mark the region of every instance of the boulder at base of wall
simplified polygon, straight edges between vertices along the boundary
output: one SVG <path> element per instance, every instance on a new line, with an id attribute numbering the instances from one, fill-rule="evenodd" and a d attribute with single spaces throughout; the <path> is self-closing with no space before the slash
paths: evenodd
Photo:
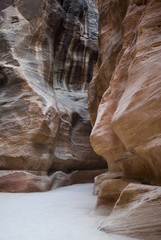
<path id="1" fill-rule="evenodd" d="M 129 184 L 123 191 L 116 204 L 111 214 L 102 225 L 100 228 L 100 230 L 110 233 L 124 235 L 140 239 L 149 240 L 160 240 L 161 238 L 161 187 L 153 186 L 138 184 Z"/>

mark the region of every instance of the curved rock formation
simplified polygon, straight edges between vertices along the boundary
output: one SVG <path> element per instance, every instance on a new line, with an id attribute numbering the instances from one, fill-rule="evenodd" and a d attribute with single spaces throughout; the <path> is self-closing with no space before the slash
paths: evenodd
<path id="1" fill-rule="evenodd" d="M 139 182 L 154 185 L 161 185 L 161 116 L 160 112 L 161 104 L 161 80 L 160 76 L 161 68 L 161 1 L 157 0 L 133 0 L 127 1 L 115 0 L 100 0 L 98 3 L 100 15 L 99 28 L 99 55 L 94 78 L 90 84 L 89 95 L 89 107 L 92 124 L 94 125 L 91 135 L 91 142 L 95 152 L 103 157 L 108 162 L 109 172 L 95 178 L 95 184 L 94 193 L 98 193 L 98 199 L 96 208 L 101 214 L 110 215 L 100 229 L 105 232 L 126 235 L 140 239 L 161 239 L 161 187 L 157 186 L 151 186 L 140 184 L 128 184 Z"/>
<path id="2" fill-rule="evenodd" d="M 29 1 L 31 0 L 16 0 L 14 1 L 6 0 L 0 3 L 0 107 L 0 126 L 1 130 L 0 139 L 0 169 L 7 170 L 16 170 L 51 171 L 60 170 L 69 171 L 77 169 L 95 169 L 107 166 L 103 159 L 95 154 L 90 144 L 89 139 L 91 128 L 87 107 L 87 88 L 93 74 L 93 65 L 96 61 L 97 57 L 97 23 L 98 13 L 92 0 L 75 1 L 41 0 Z"/>
<path id="3" fill-rule="evenodd" d="M 160 220 L 161 204 L 161 187 L 151 186 L 140 184 L 129 184 L 123 191 L 120 196 L 111 214 L 102 225 L 100 228 L 100 230 L 110 233 L 113 233 L 122 235 L 126 235 L 133 238 L 140 239 L 145 239 L 149 240 L 153 239 L 156 240 L 160 240 L 161 234 L 161 224 Z"/>
<path id="4" fill-rule="evenodd" d="M 91 113 L 91 118 L 94 125 L 91 136 L 91 142 L 95 151 L 107 160 L 110 171 L 123 171 L 125 177 L 139 180 L 145 183 L 161 184 L 161 164 L 160 157 L 161 143 L 160 139 L 161 127 L 161 116 L 160 111 L 161 93 L 160 95 L 161 87 L 160 73 L 161 51 L 161 2 L 157 0 L 141 1 L 109 1 L 105 0 L 99 2 L 100 19 L 99 28 L 99 57 L 97 65 L 98 69 L 94 78 L 91 83 L 89 94 L 89 106 Z M 96 113 L 98 118 L 95 119 Z"/>

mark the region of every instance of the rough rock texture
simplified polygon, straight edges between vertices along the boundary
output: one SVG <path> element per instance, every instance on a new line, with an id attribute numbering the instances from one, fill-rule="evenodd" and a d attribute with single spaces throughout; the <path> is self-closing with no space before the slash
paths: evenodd
<path id="1" fill-rule="evenodd" d="M 161 104 L 161 78 L 160 80 L 161 68 L 161 3 L 159 0 L 137 1 L 136 0 L 124 1 L 104 0 L 99 2 L 100 21 L 99 22 L 99 56 L 95 76 L 91 83 L 89 94 L 89 108 L 91 112 L 91 119 L 94 125 L 91 136 L 91 143 L 96 153 L 102 156 L 107 160 L 110 171 L 123 171 L 125 177 L 139 180 L 145 183 L 157 184 L 161 184 L 161 162 L 160 158 L 161 152 L 161 116 L 160 112 Z"/>
<path id="2" fill-rule="evenodd" d="M 36 0 L 32 1 L 28 0 L 18 0 L 12 1 L 6 0 L 0 2 L 0 127 L 1 131 L 0 136 L 0 169 L 7 170 L 28 170 L 37 171 L 60 170 L 68 171 L 78 169 L 95 169 L 105 167 L 106 165 L 102 158 L 97 156 L 92 149 L 89 141 L 89 137 L 91 129 L 87 108 L 87 89 L 93 73 L 93 65 L 97 58 L 97 22 L 98 14 L 93 1 L 89 0 L 78 1 Z"/>
<path id="3" fill-rule="evenodd" d="M 105 166 L 103 161 L 94 154 L 89 142 L 89 137 L 91 129 L 90 121 L 89 121 L 87 93 L 88 85 L 92 77 L 93 71 L 93 66 L 97 59 L 97 28 L 98 14 L 92 0 L 88 0 L 84 1 L 63 1 L 62 5 L 65 15 L 62 23 L 57 31 L 61 37 L 58 45 L 55 50 L 55 56 L 54 60 L 55 64 L 54 71 L 54 86 L 57 104 L 62 120 L 59 131 L 59 135 L 56 142 L 56 147 L 54 153 L 54 158 L 52 166 L 53 169 L 70 170 L 78 168 L 84 169 Z"/>
<path id="4" fill-rule="evenodd" d="M 97 202 L 96 207 L 96 209 L 99 214 L 102 213 L 108 215 L 112 212 L 114 206 L 118 199 L 120 195 L 127 185 L 131 182 L 130 180 L 118 179 L 111 179 L 109 180 L 104 180 L 100 186 L 100 190 L 99 190 Z"/>
<path id="5" fill-rule="evenodd" d="M 106 180 L 119 179 L 122 177 L 123 173 L 121 172 L 106 172 L 102 174 L 95 177 L 94 182 L 93 194 L 96 195 L 98 195 L 100 188 L 101 184 Z"/>
<path id="6" fill-rule="evenodd" d="M 14 193 L 23 192 L 38 192 L 49 191 L 51 188 L 51 181 L 49 177 L 47 176 L 46 172 L 38 172 L 40 173 L 21 171 L 0 171 L 0 191 L 3 192 L 10 192 Z"/>
<path id="7" fill-rule="evenodd" d="M 69 174 L 67 174 L 61 171 L 58 171 L 48 176 L 46 171 L 32 171 L 8 170 L 10 171 L 5 170 L 1 170 L 0 173 L 0 191 L 3 192 L 10 192 L 14 193 L 23 192 L 40 192 L 49 191 L 49 190 L 58 188 L 64 186 L 81 183 L 93 183 L 95 177 L 100 174 L 105 172 L 107 170 L 103 169 L 101 170 L 90 170 L 74 171 Z"/>
<path id="8" fill-rule="evenodd" d="M 156 240 L 160 240 L 161 238 L 161 187 L 152 186 L 137 184 L 129 184 L 124 190 L 121 195 L 116 204 L 112 213 L 103 224 L 100 229 L 109 233 L 121 234 L 140 239 L 152 240 L 152 239 Z"/>
<path id="9" fill-rule="evenodd" d="M 98 194 L 97 208 L 101 213 L 106 215 L 113 211 L 101 228 L 101 230 L 111 233 L 126 235 L 140 239 L 154 239 L 158 240 L 161 239 L 161 187 L 142 185 L 133 185 L 125 186 L 130 182 L 136 181 L 147 184 L 161 185 L 161 116 L 160 112 L 161 106 L 161 14 L 161 1 L 157 0 L 146 0 L 148 1 L 134 0 L 125 1 L 117 0 L 99 0 L 98 5 L 100 14 L 99 27 L 99 53 L 97 65 L 94 73 L 94 77 L 90 84 L 89 93 L 89 106 L 91 121 L 93 125 L 93 129 L 91 135 L 91 142 L 95 152 L 103 157 L 108 163 L 109 173 L 98 177 L 93 191 Z M 123 176 L 119 179 L 114 179 L 118 172 L 122 172 Z"/>

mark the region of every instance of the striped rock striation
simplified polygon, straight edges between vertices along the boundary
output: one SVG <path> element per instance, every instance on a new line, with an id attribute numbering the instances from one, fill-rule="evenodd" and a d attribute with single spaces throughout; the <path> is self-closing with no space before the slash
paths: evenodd
<path id="1" fill-rule="evenodd" d="M 98 12 L 92 0 L 75 1 L 41 0 L 17 0 L 13 1 L 9 0 L 5 0 L 0 2 L 0 127 L 1 131 L 0 136 L 0 170 L 9 170 L 52 171 L 60 170 L 67 171 L 83 169 L 93 169 L 104 168 L 106 164 L 103 159 L 95 154 L 89 142 L 89 136 L 91 131 L 87 103 L 87 92 L 88 86 L 93 74 L 93 66 L 97 59 L 97 28 Z"/>

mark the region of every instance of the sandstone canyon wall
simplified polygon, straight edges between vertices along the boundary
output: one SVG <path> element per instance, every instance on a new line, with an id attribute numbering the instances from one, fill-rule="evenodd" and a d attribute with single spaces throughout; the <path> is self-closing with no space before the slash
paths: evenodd
<path id="1" fill-rule="evenodd" d="M 156 0 L 146 1 L 109 1 L 105 0 L 99 2 L 100 19 L 99 24 L 99 56 L 95 76 L 91 83 L 89 93 L 89 107 L 91 114 L 91 120 L 94 126 L 91 136 L 91 143 L 96 152 L 106 159 L 111 171 L 115 170 L 122 171 L 126 177 L 138 180 L 147 183 L 152 183 L 161 184 L 161 163 L 160 158 L 161 152 L 161 142 L 160 138 L 161 128 L 161 86 L 160 73 L 161 51 L 161 2 Z"/>
<path id="2" fill-rule="evenodd" d="M 108 162 L 109 172 L 96 177 L 95 181 L 94 194 L 98 194 L 98 199 L 96 209 L 100 212 L 109 216 L 100 228 L 100 230 L 110 233 L 127 235 L 139 239 L 152 239 L 161 240 L 161 234 L 161 138 L 161 69 L 161 1 L 157 0 L 129 0 L 125 1 L 117 0 L 98 0 L 98 6 L 100 15 L 99 22 L 99 52 L 97 64 L 94 73 L 94 77 L 90 84 L 89 93 L 89 108 L 91 120 L 93 127 L 91 135 L 91 143 L 96 153 L 102 156 Z"/>
<path id="3" fill-rule="evenodd" d="M 12 1 L 10 0 L 0 1 L 0 127 L 1 131 L 0 136 L 0 170 L 21 170 L 36 171 L 36 174 L 44 175 L 49 171 L 61 170 L 66 171 L 105 168 L 106 164 L 103 159 L 95 154 L 89 142 L 89 137 L 91 130 L 88 111 L 87 96 L 88 86 L 93 74 L 93 66 L 97 59 L 97 28 L 98 12 L 92 0 L 75 1 L 41 0 L 18 0 Z M 27 174 L 23 172 L 20 177 L 21 181 Z M 1 175 L 5 176 L 9 173 L 6 171 Z"/>

